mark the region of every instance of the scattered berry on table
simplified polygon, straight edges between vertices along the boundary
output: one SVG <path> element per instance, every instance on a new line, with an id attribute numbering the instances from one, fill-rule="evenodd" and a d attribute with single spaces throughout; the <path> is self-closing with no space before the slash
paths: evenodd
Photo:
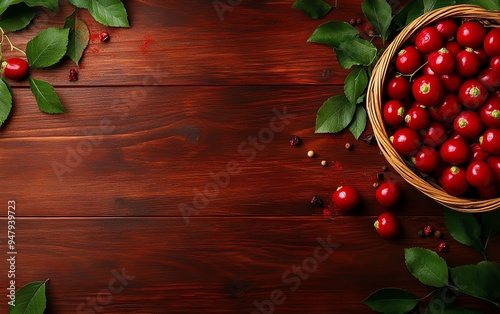
<path id="1" fill-rule="evenodd" d="M 323 201 L 320 196 L 314 195 L 311 200 L 311 204 L 316 207 L 323 207 Z"/>
<path id="2" fill-rule="evenodd" d="M 423 229 L 426 236 L 428 236 L 432 234 L 433 232 L 433 230 L 431 226 L 429 225 L 427 226 Z"/>
<path id="3" fill-rule="evenodd" d="M 74 82 L 74 81 L 78 81 L 78 74 L 77 70 L 73 69 L 71 69 L 69 73 L 69 81 Z"/>
<path id="4" fill-rule="evenodd" d="M 99 35 L 99 40 L 102 42 L 108 41 L 110 36 L 109 37 L 109 33 L 105 32 L 101 32 Z"/>
<path id="5" fill-rule="evenodd" d="M 301 139 L 297 136 L 293 136 L 291 140 L 290 141 L 290 145 L 293 146 L 297 146 L 301 144 Z"/>
<path id="6" fill-rule="evenodd" d="M 438 251 L 441 252 L 448 252 L 448 247 L 446 243 L 445 242 L 441 242 L 438 246 Z"/>
<path id="7" fill-rule="evenodd" d="M 437 239 L 441 239 L 443 236 L 442 232 L 438 230 L 437 229 L 434 233 L 434 237 L 439 238 Z"/>
<path id="8" fill-rule="evenodd" d="M 313 150 L 309 150 L 307 154 L 308 157 L 312 158 L 316 155 L 315 154 Z"/>
<path id="9" fill-rule="evenodd" d="M 327 167 L 328 166 L 328 162 L 326 160 L 322 160 L 321 163 L 321 164 L 323 167 Z"/>
<path id="10" fill-rule="evenodd" d="M 349 151 L 353 149 L 353 144 L 348 142 L 348 143 L 345 144 L 345 149 Z"/>

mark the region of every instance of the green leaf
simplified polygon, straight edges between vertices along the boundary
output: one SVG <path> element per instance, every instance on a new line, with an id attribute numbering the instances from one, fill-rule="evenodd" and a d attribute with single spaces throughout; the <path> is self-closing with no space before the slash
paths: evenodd
<path id="1" fill-rule="evenodd" d="M 458 297 L 458 293 L 454 291 L 448 287 L 444 287 L 437 290 L 437 292 L 429 303 L 427 308 L 425 314 L 442 314 L 444 310 L 451 308 L 451 307 Z"/>
<path id="2" fill-rule="evenodd" d="M 351 103 L 356 104 L 358 100 L 367 88 L 368 82 L 368 75 L 364 67 L 358 67 L 352 71 L 346 78 L 344 84 L 344 92 L 348 99 Z"/>
<path id="3" fill-rule="evenodd" d="M 422 0 L 414 0 L 411 1 L 395 14 L 394 19 L 396 25 L 401 28 L 405 26 L 418 17 L 423 14 L 424 10 L 424 5 Z"/>
<path id="4" fill-rule="evenodd" d="M 344 94 L 332 97 L 327 100 L 318 111 L 316 121 L 316 133 L 336 133 L 341 131 L 347 127 L 350 122 L 351 122 L 356 110 L 356 106 L 349 101 Z"/>
<path id="5" fill-rule="evenodd" d="M 377 57 L 377 50 L 375 46 L 366 40 L 359 38 L 354 38 L 350 40 L 342 42 L 337 49 L 335 49 L 337 59 L 339 63 L 343 68 L 348 69 L 355 65 L 360 65 L 369 66 L 375 62 Z"/>
<path id="6" fill-rule="evenodd" d="M 496 210 L 485 213 L 483 213 L 481 219 L 481 223 L 484 236 L 488 238 L 500 233 L 500 210 Z"/>
<path id="7" fill-rule="evenodd" d="M 332 8 L 329 4 L 322 0 L 296 0 L 292 6 L 292 8 L 298 9 L 304 12 L 308 17 L 312 19 L 316 19 L 321 18 L 325 16 L 330 12 Z"/>
<path id="8" fill-rule="evenodd" d="M 418 279 L 421 282 L 427 285 L 440 288 L 446 286 L 448 283 L 448 270 L 446 262 L 435 252 L 427 249 L 419 248 L 409 248 L 405 250 L 405 261 L 408 268 L 412 275 Z"/>
<path id="9" fill-rule="evenodd" d="M 66 112 L 58 97 L 52 85 L 44 81 L 34 79 L 29 77 L 30 88 L 37 102 L 39 108 L 41 112 L 52 114 L 60 114 Z"/>
<path id="10" fill-rule="evenodd" d="M 68 0 L 71 4 L 79 8 L 83 8 L 88 9 L 89 5 L 90 7 L 91 0 Z"/>
<path id="11" fill-rule="evenodd" d="M 435 9 L 453 5 L 457 2 L 454 0 L 423 0 L 423 6 L 424 4 L 423 13 L 431 11 Z"/>
<path id="12" fill-rule="evenodd" d="M 67 51 L 67 55 L 78 65 L 81 58 L 89 42 L 90 34 L 89 30 L 87 26 L 83 20 L 79 18 L 75 10 L 73 14 L 66 18 L 65 23 L 65 28 L 70 28 L 69 35 L 69 41 Z"/>
<path id="13" fill-rule="evenodd" d="M 468 265 L 455 267 L 450 269 L 451 278 L 456 287 L 462 292 L 472 296 L 493 299 L 500 298 L 500 265 L 495 262 L 483 261 L 475 265 Z"/>
<path id="14" fill-rule="evenodd" d="M 362 4 L 362 10 L 365 16 L 377 33 L 381 35 L 383 41 L 386 41 L 390 33 L 389 30 L 391 25 L 392 17 L 392 10 L 390 6 L 386 0 L 365 0 Z"/>
<path id="15" fill-rule="evenodd" d="M 66 53 L 69 39 L 69 29 L 65 28 L 61 29 L 52 27 L 41 31 L 37 36 L 28 42 L 26 49 L 27 58 L 31 67 L 40 68 L 44 68 L 49 67 L 59 62 Z"/>
<path id="16" fill-rule="evenodd" d="M 475 249 L 479 252 L 484 255 L 484 248 L 481 242 L 481 227 L 476 218 L 471 214 L 463 213 L 446 208 L 445 213 L 445 222 L 449 232 L 455 240 L 462 244 L 473 247 Z"/>
<path id="17" fill-rule="evenodd" d="M 10 113 L 11 112 L 13 99 L 12 98 L 12 93 L 7 83 L 6 83 L 4 79 L 0 79 L 0 126 L 6 121 Z"/>
<path id="18" fill-rule="evenodd" d="M 479 310 L 472 309 L 466 308 L 455 308 L 451 309 L 448 309 L 441 313 L 444 314 L 483 314 L 483 312 Z"/>
<path id="19" fill-rule="evenodd" d="M 45 310 L 46 306 L 46 297 L 45 293 L 46 287 L 46 281 L 38 281 L 27 284 L 17 291 L 16 296 L 16 301 L 15 306 L 9 306 L 10 314 L 23 314 L 27 313 L 32 314 L 43 314 Z"/>
<path id="20" fill-rule="evenodd" d="M 333 21 L 321 25 L 315 30 L 311 36 L 306 42 L 310 42 L 328 45 L 334 48 L 338 48 L 342 42 L 348 41 L 354 38 L 358 37 L 359 33 L 357 29 L 345 22 L 341 22 Z"/>
<path id="21" fill-rule="evenodd" d="M 497 0 L 456 0 L 457 4 L 471 4 L 480 6 L 487 10 L 495 11 L 496 10 L 500 10 L 500 2 Z"/>
<path id="22" fill-rule="evenodd" d="M 96 21 L 103 25 L 107 26 L 116 27 L 129 27 L 127 12 L 121 0 L 94 0 L 89 3 L 88 8 L 89 11 Z"/>
<path id="23" fill-rule="evenodd" d="M 40 7 L 45 7 L 53 11 L 58 11 L 58 0 L 23 0 L 24 3 L 31 7 L 42 6 Z"/>
<path id="24" fill-rule="evenodd" d="M 364 107 L 360 105 L 358 105 L 355 113 L 354 118 L 349 125 L 349 129 L 353 135 L 356 139 L 360 139 L 359 138 L 365 129 L 367 124 L 367 115 L 366 111 Z"/>
<path id="25" fill-rule="evenodd" d="M 3 14 L 11 5 L 20 3 L 23 1 L 21 0 L 2 0 L 0 3 L 0 14 Z"/>
<path id="26" fill-rule="evenodd" d="M 35 15 L 35 9 L 29 7 L 23 3 L 10 6 L 2 15 L 0 21 L 0 26 L 5 30 L 13 32 L 23 29 L 29 25 L 33 19 Z"/>
<path id="27" fill-rule="evenodd" d="M 366 298 L 362 303 L 368 306 L 373 310 L 379 312 L 387 314 L 397 314 L 406 313 L 412 310 L 419 303 L 420 299 L 411 293 L 407 291 L 402 289 L 392 288 L 385 288 L 376 291 Z"/>

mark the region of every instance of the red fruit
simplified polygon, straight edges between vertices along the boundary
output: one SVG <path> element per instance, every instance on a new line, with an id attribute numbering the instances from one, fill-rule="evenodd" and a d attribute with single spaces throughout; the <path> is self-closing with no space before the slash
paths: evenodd
<path id="1" fill-rule="evenodd" d="M 375 221 L 374 226 L 378 234 L 383 238 L 387 239 L 395 237 L 399 231 L 399 223 L 396 217 L 392 213 L 388 212 L 385 212 L 378 216 L 378 219 Z"/>
<path id="2" fill-rule="evenodd" d="M 429 114 L 426 109 L 420 106 L 416 106 L 409 109 L 404 119 L 408 128 L 415 130 L 420 130 L 425 128 L 430 123 L 430 119 Z"/>
<path id="3" fill-rule="evenodd" d="M 500 71 L 500 56 L 495 56 L 497 57 L 492 57 L 490 60 L 490 67 L 496 71 Z"/>
<path id="4" fill-rule="evenodd" d="M 481 119 L 485 126 L 489 128 L 500 128 L 500 98 L 489 98 L 484 105 L 480 108 L 479 113 Z"/>
<path id="5" fill-rule="evenodd" d="M 454 53 L 453 54 L 457 55 L 458 53 L 464 49 L 465 48 L 456 42 L 454 41 L 449 41 L 447 42 L 446 42 L 444 47 L 450 51 Z"/>
<path id="6" fill-rule="evenodd" d="M 477 47 L 482 45 L 484 40 L 486 36 L 486 31 L 485 27 L 481 24 L 477 22 L 473 21 L 469 21 L 459 26 L 457 33 L 457 42 L 461 45 L 465 47 Z"/>
<path id="7" fill-rule="evenodd" d="M 429 173 L 435 170 L 439 165 L 441 160 L 438 152 L 433 148 L 428 146 L 424 146 L 411 158 L 416 170 L 426 173 Z"/>
<path id="8" fill-rule="evenodd" d="M 458 97 L 454 94 L 449 93 L 445 95 L 443 99 L 437 106 L 431 107 L 430 114 L 431 112 L 432 117 L 436 118 L 436 121 L 453 121 L 458 114 L 462 111 L 462 106 Z M 434 111 L 435 115 L 432 115 Z"/>
<path id="9" fill-rule="evenodd" d="M 396 67 L 399 72 L 403 74 L 411 74 L 418 70 L 422 64 L 422 59 L 420 54 L 418 50 L 413 46 L 408 46 L 401 50 L 400 50 L 396 59 Z"/>
<path id="10" fill-rule="evenodd" d="M 443 46 L 443 38 L 440 32 L 436 28 L 428 26 L 424 28 L 419 32 L 415 38 L 415 45 L 419 51 L 425 54 L 428 54 L 439 49 Z"/>
<path id="11" fill-rule="evenodd" d="M 489 94 L 486 88 L 479 80 L 475 79 L 469 79 L 463 83 L 460 89 L 458 94 L 460 102 L 467 108 L 473 110 L 478 108 L 483 105 L 488 98 Z"/>
<path id="12" fill-rule="evenodd" d="M 491 29 L 485 37 L 483 45 L 486 52 L 490 57 L 500 56 L 500 29 L 496 27 L 492 27 Z"/>
<path id="13" fill-rule="evenodd" d="M 380 205 L 384 206 L 385 207 L 390 207 L 395 205 L 398 201 L 400 197 L 401 193 L 399 186 L 394 182 L 389 181 L 383 183 L 377 188 L 376 193 L 376 199 Z"/>
<path id="14" fill-rule="evenodd" d="M 423 68 L 423 74 L 426 75 L 436 75 L 436 74 L 431 68 L 429 64 L 427 63 Z"/>
<path id="15" fill-rule="evenodd" d="M 416 100 L 422 105 L 428 107 L 437 105 L 440 102 L 444 95 L 444 88 L 443 84 L 440 79 L 438 75 L 424 75 L 417 78 L 414 82 L 412 88 L 413 95 Z"/>
<path id="16" fill-rule="evenodd" d="M 475 54 L 473 48 L 466 48 L 458 53 L 456 56 L 456 72 L 462 76 L 467 77 L 474 76 L 479 70 L 481 65 L 479 57 Z"/>
<path id="17" fill-rule="evenodd" d="M 459 196 L 463 194 L 468 190 L 470 186 L 466 179 L 466 169 L 461 167 L 455 166 L 450 167 L 446 168 L 441 176 L 440 180 L 442 188 L 449 194 L 455 196 Z"/>
<path id="18" fill-rule="evenodd" d="M 486 88 L 489 92 L 493 92 L 500 88 L 500 71 L 494 70 L 494 69 L 490 67 L 483 70 L 478 74 L 477 78 Z"/>
<path id="19" fill-rule="evenodd" d="M 466 179 L 469 184 L 475 187 L 482 187 L 487 186 L 493 183 L 494 178 L 494 174 L 488 163 L 484 161 L 474 161 L 469 164 L 466 174 Z"/>
<path id="20" fill-rule="evenodd" d="M 400 154 L 404 156 L 409 156 L 415 154 L 418 150 L 421 144 L 420 137 L 416 131 L 408 128 L 399 128 L 394 134 L 391 138 L 394 149 Z"/>
<path id="21" fill-rule="evenodd" d="M 456 56 L 451 52 L 445 48 L 442 48 L 429 54 L 428 59 L 428 64 L 431 69 L 435 74 L 442 75 L 451 74 L 455 68 Z"/>
<path id="22" fill-rule="evenodd" d="M 392 78 L 389 82 L 386 89 L 389 96 L 389 97 L 393 99 L 400 100 L 404 99 L 409 96 L 411 90 L 411 86 L 409 82 L 405 77 L 401 76 L 395 76 L 397 77 Z"/>
<path id="23" fill-rule="evenodd" d="M 447 135 L 445 127 L 440 123 L 434 122 L 430 122 L 430 124 L 425 129 L 421 131 L 421 135 L 422 141 L 425 145 L 433 147 L 438 147 L 447 140 Z"/>
<path id="24" fill-rule="evenodd" d="M 493 93 L 491 97 L 494 98 L 500 98 L 500 90 L 497 90 L 497 91 Z"/>
<path id="25" fill-rule="evenodd" d="M 455 35 L 459 27 L 457 23 L 454 19 L 450 18 L 446 18 L 437 22 L 434 26 L 442 36 L 445 41 L 452 39 Z"/>
<path id="26" fill-rule="evenodd" d="M 476 47 L 475 49 L 474 47 L 474 52 L 478 57 L 480 61 L 480 66 L 483 67 L 487 66 L 488 65 L 490 61 L 490 57 L 489 57 L 484 49 L 480 47 Z"/>
<path id="27" fill-rule="evenodd" d="M 489 154 L 488 153 L 483 151 L 479 143 L 475 142 L 477 143 L 473 143 L 470 147 L 471 151 L 471 156 L 469 160 L 469 163 L 473 161 L 486 161 L 489 156 Z"/>
<path id="28" fill-rule="evenodd" d="M 383 112 L 383 118 L 386 124 L 387 124 L 392 126 L 401 124 L 404 122 L 406 110 L 402 102 L 398 100 L 390 100 L 384 105 Z"/>
<path id="29" fill-rule="evenodd" d="M 492 170 L 494 174 L 494 180 L 496 183 L 500 183 L 500 156 L 498 156 L 492 155 L 494 156 L 489 156 L 486 161 L 488 163 Z"/>
<path id="30" fill-rule="evenodd" d="M 27 61 L 23 59 L 17 58 L 11 58 L 2 62 L 2 72 L 5 77 L 9 79 L 16 80 L 21 80 L 25 78 L 28 74 L 29 69 L 29 65 Z"/>
<path id="31" fill-rule="evenodd" d="M 465 163 L 469 160 L 470 154 L 470 149 L 468 145 L 465 141 L 458 139 L 449 139 L 443 143 L 440 149 L 440 154 L 443 161 L 451 165 L 460 165 Z"/>
<path id="32" fill-rule="evenodd" d="M 457 73 L 452 73 L 448 75 L 442 75 L 440 76 L 441 80 L 442 81 L 446 92 L 451 93 L 457 93 L 463 83 L 463 78 Z"/>
<path id="33" fill-rule="evenodd" d="M 351 186 L 339 186 L 337 190 L 333 192 L 332 197 L 333 204 L 341 211 L 344 212 L 350 211 L 352 209 L 357 206 L 360 200 L 360 196 L 355 188 Z"/>
<path id="34" fill-rule="evenodd" d="M 488 153 L 491 154 L 496 155 L 500 155 L 500 129 L 488 129 L 488 130 L 484 132 L 482 136 L 479 139 L 480 144 L 482 149 Z"/>
<path id="35" fill-rule="evenodd" d="M 474 138 L 478 136 L 482 130 L 483 126 L 482 121 L 478 113 L 468 110 L 464 110 L 455 118 L 453 126 L 454 130 L 459 134 L 467 138 Z"/>

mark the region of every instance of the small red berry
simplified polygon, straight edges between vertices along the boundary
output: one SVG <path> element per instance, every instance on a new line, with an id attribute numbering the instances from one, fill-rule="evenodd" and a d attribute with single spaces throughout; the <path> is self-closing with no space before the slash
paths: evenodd
<path id="1" fill-rule="evenodd" d="M 448 247 L 446 243 L 445 242 L 441 242 L 438 246 L 438 251 L 441 252 L 448 252 Z"/>
<path id="2" fill-rule="evenodd" d="M 110 36 L 109 37 L 109 33 L 105 32 L 101 32 L 99 35 L 99 40 L 102 42 L 108 41 Z"/>
<path id="3" fill-rule="evenodd" d="M 71 69 L 69 75 L 69 81 L 73 82 L 78 80 L 78 74 L 77 70 L 73 69 Z"/>
<path id="4" fill-rule="evenodd" d="M 428 236 L 432 234 L 433 232 L 433 230 L 431 226 L 429 225 L 425 227 L 424 230 L 425 235 Z"/>

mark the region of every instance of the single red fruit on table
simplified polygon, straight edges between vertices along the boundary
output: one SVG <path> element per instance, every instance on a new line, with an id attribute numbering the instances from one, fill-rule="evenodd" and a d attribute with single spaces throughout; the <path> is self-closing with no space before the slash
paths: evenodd
<path id="1" fill-rule="evenodd" d="M 413 46 L 407 46 L 398 52 L 398 55 L 396 59 L 396 67 L 399 72 L 403 74 L 412 74 L 420 68 L 423 63 L 422 58 L 419 51 Z"/>
<path id="2" fill-rule="evenodd" d="M 333 192 L 332 197 L 333 204 L 342 212 L 346 212 L 352 209 L 357 206 L 360 200 L 359 194 L 355 188 L 351 186 L 340 186 Z"/>
<path id="3" fill-rule="evenodd" d="M 449 194 L 455 196 L 459 196 L 467 192 L 470 186 L 466 179 L 466 169 L 462 167 L 456 166 L 452 166 L 445 169 L 442 174 L 440 180 L 442 188 Z"/>
<path id="4" fill-rule="evenodd" d="M 464 140 L 458 139 L 449 139 L 443 143 L 440 149 L 440 154 L 443 161 L 451 165 L 460 165 L 465 163 L 469 160 L 470 154 L 470 149 L 468 145 Z"/>
<path id="5" fill-rule="evenodd" d="M 419 134 L 414 130 L 404 127 L 397 130 L 391 138 L 392 144 L 395 150 L 400 154 L 404 156 L 410 156 L 416 153 L 421 145 L 421 140 Z"/>
<path id="6" fill-rule="evenodd" d="M 494 173 L 488 163 L 484 161 L 472 161 L 467 168 L 466 177 L 467 182 L 471 185 L 475 187 L 484 187 L 489 185 L 493 183 L 494 177 Z"/>
<path id="7" fill-rule="evenodd" d="M 482 46 L 487 33 L 485 27 L 480 23 L 474 21 L 470 21 L 466 22 L 459 26 L 457 33 L 456 39 L 459 44 L 465 47 L 473 47 L 471 48 Z"/>
<path id="8" fill-rule="evenodd" d="M 456 21 L 452 18 L 446 18 L 437 22 L 434 26 L 442 36 L 445 41 L 452 39 L 455 35 L 459 27 Z"/>
<path id="9" fill-rule="evenodd" d="M 376 193 L 376 199 L 380 205 L 386 207 L 390 207 L 395 205 L 398 201 L 400 199 L 401 191 L 398 185 L 394 182 L 389 181 L 383 183 L 377 188 Z"/>
<path id="10" fill-rule="evenodd" d="M 492 27 L 485 37 L 483 45 L 486 52 L 490 57 L 500 56 L 500 29 L 496 27 Z"/>
<path id="11" fill-rule="evenodd" d="M 425 129 L 420 132 L 421 137 L 423 144 L 429 146 L 434 147 L 438 147 L 442 144 L 447 140 L 447 132 L 445 127 L 441 123 L 435 122 L 431 122 Z"/>
<path id="12" fill-rule="evenodd" d="M 456 60 L 456 56 L 446 48 L 442 48 L 429 54 L 428 59 L 428 64 L 431 69 L 435 74 L 439 75 L 443 75 L 450 74 L 454 71 L 455 67 Z"/>
<path id="13" fill-rule="evenodd" d="M 432 172 L 432 171 L 436 170 L 440 163 L 441 159 L 439 154 L 435 148 L 427 146 L 423 146 L 411 159 L 414 165 L 415 169 L 421 172 L 428 173 Z"/>
<path id="14" fill-rule="evenodd" d="M 429 111 L 431 115 L 436 121 L 441 122 L 446 122 L 453 121 L 458 114 L 462 111 L 462 105 L 458 97 L 455 94 L 447 93 L 437 106 L 430 107 Z"/>
<path id="15" fill-rule="evenodd" d="M 378 234 L 383 238 L 387 239 L 395 237 L 399 231 L 399 223 L 396 217 L 392 213 L 388 212 L 385 212 L 378 216 L 378 217 L 374 224 L 374 226 Z"/>
<path id="16" fill-rule="evenodd" d="M 413 95 L 416 100 L 423 106 L 429 107 L 437 105 L 442 99 L 444 95 L 444 86 L 438 75 L 424 75 L 417 78 L 414 82 L 412 88 Z"/>
<path id="17" fill-rule="evenodd" d="M 429 26 L 424 28 L 419 32 L 415 38 L 415 45 L 417 49 L 421 52 L 425 54 L 429 54 L 443 47 L 443 38 L 440 32 L 436 28 Z"/>
<path id="18" fill-rule="evenodd" d="M 430 119 L 429 114 L 426 109 L 420 106 L 416 106 L 409 109 L 404 119 L 406 123 L 406 126 L 414 130 L 419 130 L 423 129 L 428 126 L 429 122 L 430 124 Z"/>
<path id="19" fill-rule="evenodd" d="M 460 75 L 466 77 L 474 76 L 480 69 L 481 63 L 479 58 L 474 52 L 473 48 L 466 48 L 458 53 L 456 56 L 456 72 Z"/>
<path id="20" fill-rule="evenodd" d="M 498 156 L 492 155 L 494 156 L 489 156 L 486 161 L 489 165 L 493 171 L 494 175 L 494 180 L 496 183 L 500 183 L 500 156 Z"/>
<path id="21" fill-rule="evenodd" d="M 459 134 L 467 138 L 474 138 L 479 135 L 483 128 L 483 124 L 481 119 L 479 115 L 475 112 L 468 110 L 463 110 L 455 119 L 453 125 L 453 129 Z"/>
<path id="22" fill-rule="evenodd" d="M 495 129 L 491 128 L 491 129 L 486 130 L 483 134 L 479 139 L 480 144 L 482 149 L 488 153 L 491 154 L 496 155 L 500 155 L 500 129 Z"/>
<path id="23" fill-rule="evenodd" d="M 444 86 L 446 92 L 451 93 L 457 93 L 463 83 L 463 79 L 459 74 L 454 72 L 448 75 L 441 75 L 441 80 Z"/>
<path id="24" fill-rule="evenodd" d="M 411 91 L 411 86 L 409 82 L 405 77 L 401 76 L 396 76 L 390 80 L 386 88 L 387 93 L 389 97 L 396 100 L 400 100 L 404 99 L 409 96 L 409 95 Z"/>
<path id="25" fill-rule="evenodd" d="M 29 65 L 27 61 L 23 59 L 17 58 L 11 58 L 2 62 L 2 71 L 4 76 L 9 79 L 16 80 L 21 80 L 25 78 L 28 74 L 29 69 Z"/>
<path id="26" fill-rule="evenodd" d="M 485 126 L 489 128 L 500 128 L 500 98 L 489 98 L 484 105 L 480 108 L 479 113 L 481 119 Z"/>
<path id="27" fill-rule="evenodd" d="M 458 97 L 460 101 L 466 108 L 471 109 L 476 109 L 483 105 L 489 96 L 488 92 L 486 88 L 479 80 L 475 79 L 469 79 L 463 83 L 459 91 Z"/>
<path id="28" fill-rule="evenodd" d="M 490 67 L 483 70 L 478 74 L 477 78 L 486 88 L 489 92 L 493 92 L 500 88 L 500 71 L 494 70 L 494 69 Z"/>
<path id="29" fill-rule="evenodd" d="M 383 112 L 383 118 L 386 124 L 393 126 L 399 125 L 403 123 L 405 118 L 406 110 L 402 102 L 398 100 L 390 100 L 384 105 Z"/>

